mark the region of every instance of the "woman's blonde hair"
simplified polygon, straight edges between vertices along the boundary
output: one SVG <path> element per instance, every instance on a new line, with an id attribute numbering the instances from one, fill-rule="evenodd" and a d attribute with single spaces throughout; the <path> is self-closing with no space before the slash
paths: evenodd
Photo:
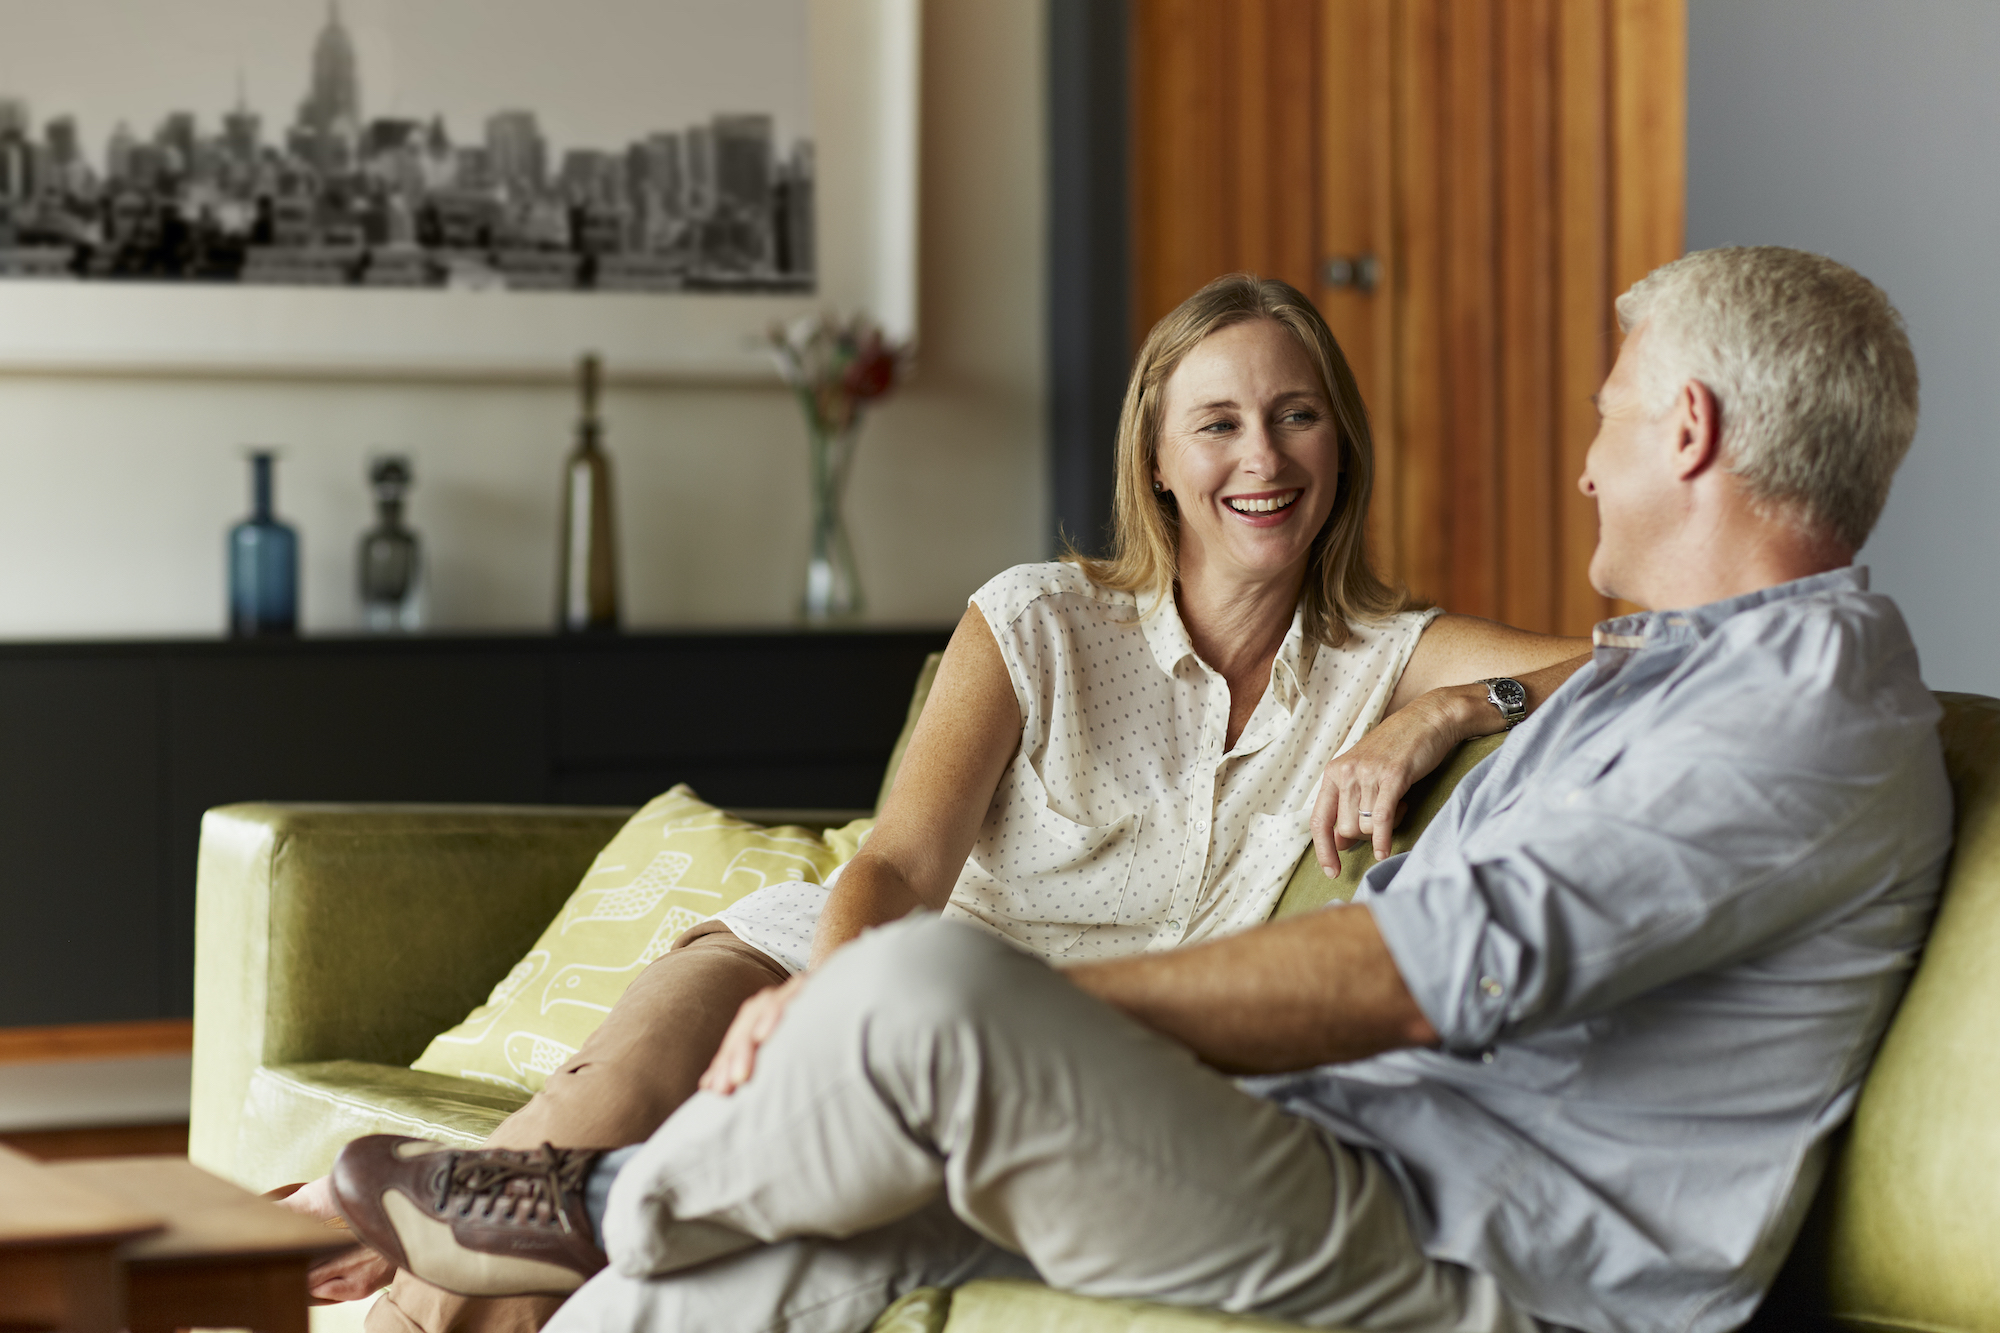
<path id="1" fill-rule="evenodd" d="M 1296 338 L 1315 368 L 1339 431 L 1341 468 L 1333 509 L 1312 545 L 1301 596 L 1306 638 L 1337 648 L 1347 641 L 1349 619 L 1374 619 L 1405 608 L 1409 599 L 1376 575 L 1366 555 L 1365 532 L 1373 475 L 1372 435 L 1357 383 L 1330 329 L 1307 297 L 1285 282 L 1237 272 L 1212 281 L 1155 324 L 1139 352 L 1123 403 L 1116 444 L 1112 553 L 1101 559 L 1066 550 L 1065 554 L 1098 586 L 1117 591 L 1167 593 L 1177 578 L 1179 516 L 1173 496 L 1152 492 L 1166 383 L 1190 351 L 1207 336 L 1223 328 L 1257 319 L 1273 320 Z"/>

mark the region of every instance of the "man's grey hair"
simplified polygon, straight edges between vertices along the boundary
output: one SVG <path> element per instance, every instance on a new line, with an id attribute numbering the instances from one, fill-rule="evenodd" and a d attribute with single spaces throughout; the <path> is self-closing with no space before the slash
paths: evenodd
<path id="1" fill-rule="evenodd" d="M 1859 550 L 1880 515 L 1894 474 L 1914 438 L 1918 414 L 1918 372 L 1903 320 L 1882 291 L 1853 270 L 1830 259 L 1778 246 L 1697 251 L 1653 271 L 1616 300 L 1616 312 L 1624 332 L 1648 323 L 1648 353 L 1638 372 L 1650 412 L 1664 413 L 1690 379 L 1705 384 L 1720 406 L 1722 460 L 1760 506 L 1781 513 Z"/>

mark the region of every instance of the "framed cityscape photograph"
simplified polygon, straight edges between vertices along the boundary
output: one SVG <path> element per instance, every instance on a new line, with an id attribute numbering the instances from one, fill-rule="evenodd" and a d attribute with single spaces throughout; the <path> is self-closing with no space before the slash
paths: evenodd
<path id="1" fill-rule="evenodd" d="M 597 350 L 618 379 L 766 379 L 764 336 L 772 323 L 821 307 L 866 311 L 904 338 L 916 332 L 918 0 L 62 0 L 0 0 L 0 366 L 0 372 L 543 378 L 566 374 L 579 350 Z"/>

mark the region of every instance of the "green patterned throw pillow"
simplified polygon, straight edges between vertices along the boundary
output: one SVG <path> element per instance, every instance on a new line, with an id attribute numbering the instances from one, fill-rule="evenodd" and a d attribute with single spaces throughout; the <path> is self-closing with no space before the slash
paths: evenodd
<path id="1" fill-rule="evenodd" d="M 535 1092 L 581 1045 L 643 968 L 665 953 L 679 935 L 764 885 L 796 879 L 818 882 L 854 854 L 873 821 L 864 819 L 821 834 L 799 826 L 762 827 L 726 814 L 681 785 L 654 799 L 633 816 L 597 857 L 575 892 L 529 951 L 461 1023 L 437 1036 L 411 1067 Z"/>

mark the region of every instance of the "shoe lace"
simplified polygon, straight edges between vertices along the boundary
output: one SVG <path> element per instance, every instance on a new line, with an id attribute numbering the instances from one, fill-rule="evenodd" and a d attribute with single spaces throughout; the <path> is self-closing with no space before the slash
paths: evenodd
<path id="1" fill-rule="evenodd" d="M 510 1195 L 533 1211 L 534 1204 L 545 1200 L 564 1233 L 574 1233 L 567 1206 L 572 1198 L 581 1198 L 596 1152 L 557 1149 L 546 1142 L 536 1150 L 524 1152 L 487 1151 L 455 1155 L 448 1171 L 439 1172 L 437 1210 L 443 1213 L 452 1199 L 462 1200 L 461 1213 L 483 1203 L 482 1211 L 490 1211 Z"/>

